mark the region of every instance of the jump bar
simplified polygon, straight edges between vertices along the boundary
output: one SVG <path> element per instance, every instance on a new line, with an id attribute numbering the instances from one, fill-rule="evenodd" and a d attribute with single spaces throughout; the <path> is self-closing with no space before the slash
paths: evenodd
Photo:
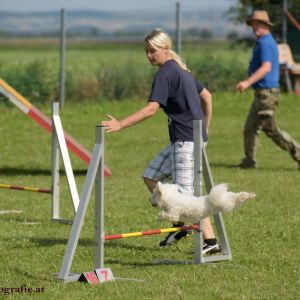
<path id="1" fill-rule="evenodd" d="M 199 229 L 199 225 L 192 225 L 188 226 L 176 227 L 162 229 L 158 229 L 145 231 L 139 232 L 128 233 L 118 234 L 113 235 L 105 236 L 105 240 L 121 239 L 122 238 L 136 237 L 148 235 L 152 235 L 157 234 L 174 232 L 186 230 L 194 230 Z"/>
<path id="2" fill-rule="evenodd" d="M 31 187 L 17 186 L 5 184 L 0 184 L 0 188 L 9 189 L 24 191 L 36 192 L 41 193 L 47 193 L 51 194 L 52 192 L 52 191 L 48 189 L 44 189 Z"/>

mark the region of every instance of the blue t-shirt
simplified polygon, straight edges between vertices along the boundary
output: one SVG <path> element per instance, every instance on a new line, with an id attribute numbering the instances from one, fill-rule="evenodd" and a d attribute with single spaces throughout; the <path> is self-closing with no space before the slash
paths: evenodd
<path id="1" fill-rule="evenodd" d="M 165 62 L 159 69 L 154 78 L 152 85 L 152 89 L 148 101 L 154 101 L 159 103 L 168 117 L 169 134 L 171 143 L 175 143 L 177 141 L 193 141 L 193 120 L 204 120 L 204 117 L 200 103 L 199 94 L 204 88 L 202 84 L 196 81 L 190 72 L 183 70 L 173 59 Z M 207 142 L 207 132 L 203 123 L 202 133 L 204 142 Z"/>
<path id="2" fill-rule="evenodd" d="M 248 74 L 251 75 L 258 69 L 260 68 L 263 62 L 270 62 L 272 65 L 271 71 L 266 74 L 264 78 L 254 83 L 252 86 L 254 89 L 261 88 L 267 89 L 270 88 L 275 88 L 279 87 L 279 62 L 277 45 L 271 34 L 267 34 L 259 38 L 256 42 L 253 52 L 252 58 L 250 62 Z"/>

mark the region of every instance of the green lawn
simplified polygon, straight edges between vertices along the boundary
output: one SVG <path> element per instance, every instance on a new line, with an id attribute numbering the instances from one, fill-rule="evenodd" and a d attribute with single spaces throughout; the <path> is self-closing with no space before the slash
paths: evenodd
<path id="1" fill-rule="evenodd" d="M 125 277 L 141 279 L 145 282 L 118 281 L 94 286 L 78 283 L 63 284 L 53 279 L 51 274 L 59 271 L 71 227 L 51 222 L 51 196 L 43 194 L 0 189 L 0 210 L 20 210 L 20 213 L 0 214 L 1 288 L 18 288 L 24 285 L 33 288 L 43 288 L 43 292 L 32 295 L 28 293 L 16 294 L 14 298 L 77 299 L 298 299 L 300 280 L 299 189 L 300 173 L 289 155 L 276 147 L 262 133 L 258 153 L 258 168 L 254 170 L 241 170 L 236 167 L 243 155 L 242 142 L 243 125 L 251 100 L 251 93 L 240 95 L 236 93 L 217 93 L 214 97 L 214 111 L 207 150 L 215 183 L 227 182 L 234 191 L 254 191 L 257 195 L 256 200 L 247 203 L 239 210 L 223 215 L 233 254 L 233 260 L 199 266 L 191 265 L 152 265 L 151 260 L 161 258 L 192 259 L 193 241 L 190 237 L 170 248 L 159 248 L 158 244 L 162 236 L 154 236 L 110 241 L 105 244 L 105 266 L 111 268 L 115 277 Z M 105 180 L 105 227 L 107 235 L 126 232 L 169 227 L 169 223 L 156 221 L 156 211 L 148 202 L 149 195 L 140 177 L 149 160 L 168 142 L 166 117 L 160 113 L 155 117 L 122 132 L 106 135 L 105 155 L 106 163 L 111 169 L 113 175 Z M 16 108 L 0 104 L 0 183 L 50 188 L 51 183 L 51 137 Z M 136 101 L 108 102 L 104 101 L 77 103 L 68 99 L 61 113 L 62 126 L 86 147 L 92 149 L 94 142 L 95 125 L 105 118 L 106 112 L 120 118 L 141 107 L 145 103 Z M 76 273 L 92 270 L 94 265 L 94 228 L 93 193 L 71 270 Z M 300 142 L 299 124 L 300 97 L 284 95 L 278 111 L 279 124 Z M 73 218 L 71 201 L 65 177 L 62 173 L 61 185 L 62 217 Z M 86 166 L 71 153 L 71 159 L 79 192 L 83 184 Z M 51 105 L 39 105 L 40 109 L 50 116 Z"/>
<path id="2" fill-rule="evenodd" d="M 91 99 L 98 99 L 119 100 L 137 98 L 143 99 L 148 96 L 148 92 L 156 69 L 150 66 L 145 54 L 143 43 L 135 44 L 126 44 L 92 43 L 87 41 L 80 43 L 70 43 L 66 44 L 65 63 L 65 77 L 66 81 L 65 88 L 66 97 L 78 101 L 87 101 Z M 23 44 L 20 40 L 14 47 L 8 44 L 0 44 L 0 62 L 1 78 L 7 82 L 34 103 L 49 102 L 59 98 L 58 82 L 60 61 L 58 44 L 43 44 L 27 43 Z M 182 56 L 195 77 L 211 91 L 232 91 L 232 87 L 246 74 L 251 48 L 232 47 L 226 42 L 199 42 L 183 43 Z"/>

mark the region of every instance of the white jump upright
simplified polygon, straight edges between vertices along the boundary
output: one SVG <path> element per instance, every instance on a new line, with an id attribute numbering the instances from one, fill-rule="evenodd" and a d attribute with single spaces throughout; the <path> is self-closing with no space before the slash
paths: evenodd
<path id="1" fill-rule="evenodd" d="M 95 208 L 96 212 L 95 241 L 95 269 L 99 269 L 103 267 L 104 262 L 104 239 L 105 241 L 104 232 L 104 128 L 101 126 L 96 126 L 96 142 L 93 149 L 91 161 L 87 173 L 80 199 L 78 208 L 72 227 L 66 250 L 64 256 L 60 271 L 58 275 L 58 279 L 67 282 L 79 280 L 81 274 L 71 274 L 70 271 L 72 263 L 82 227 L 84 222 L 84 219 L 89 202 L 92 189 L 95 182 L 96 194 L 95 198 L 96 202 Z"/>
<path id="2" fill-rule="evenodd" d="M 96 165 L 98 166 L 95 181 L 95 269 L 104 269 L 104 247 L 105 239 L 104 216 L 104 158 L 104 127 L 96 127 L 96 143 L 99 143 L 101 145 L 100 162 L 101 163 Z"/>
<path id="3" fill-rule="evenodd" d="M 202 120 L 194 120 L 193 124 L 194 136 L 194 192 L 195 196 L 201 196 L 202 192 L 202 178 L 203 176 L 207 192 L 208 194 L 214 185 L 213 179 L 207 155 L 206 150 L 203 143 L 202 136 Z M 221 212 L 213 216 L 215 223 L 221 248 L 221 254 L 208 256 L 203 256 L 202 252 L 203 238 L 203 225 L 201 221 L 200 224 L 201 231 L 195 231 L 195 241 L 194 264 L 201 264 L 209 262 L 224 260 L 228 260 L 232 259 L 232 255 L 227 234 L 224 221 Z"/>
<path id="4" fill-rule="evenodd" d="M 203 163 L 201 154 L 204 148 L 203 140 L 202 135 L 202 120 L 198 121 L 193 121 L 193 128 L 194 150 L 194 179 L 193 183 L 194 189 L 194 195 L 198 197 L 202 195 L 202 167 Z M 203 222 L 200 221 L 196 224 L 199 226 L 199 230 L 194 230 L 194 264 L 198 264 L 203 262 L 203 255 L 202 251 L 203 241 Z"/>
<path id="5" fill-rule="evenodd" d="M 54 101 L 52 108 L 52 122 L 53 126 L 52 139 L 52 220 L 55 221 L 65 222 L 68 221 L 60 218 L 60 210 L 59 187 L 59 149 L 63 160 L 63 162 L 66 173 L 68 185 L 71 196 L 74 212 L 76 213 L 78 208 L 79 202 L 79 198 L 75 180 L 70 159 L 67 147 L 63 129 L 59 115 L 59 103 Z"/>
<path id="6" fill-rule="evenodd" d="M 60 156 L 59 158 L 60 152 L 59 147 L 58 140 L 55 128 L 56 127 L 52 126 L 52 220 L 56 220 L 54 221 L 60 220 L 60 191 L 59 178 Z M 53 117 L 54 114 L 58 114 L 59 112 L 59 105 L 56 104 L 58 103 L 53 103 L 52 108 L 52 124 L 54 124 Z"/>

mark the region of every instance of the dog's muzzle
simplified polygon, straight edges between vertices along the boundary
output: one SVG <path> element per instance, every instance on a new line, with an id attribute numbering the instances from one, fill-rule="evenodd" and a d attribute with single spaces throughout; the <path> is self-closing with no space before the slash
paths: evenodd
<path id="1" fill-rule="evenodd" d="M 153 207 L 157 207 L 158 205 L 157 201 L 156 200 L 154 195 L 152 195 L 149 199 L 150 202 Z"/>

